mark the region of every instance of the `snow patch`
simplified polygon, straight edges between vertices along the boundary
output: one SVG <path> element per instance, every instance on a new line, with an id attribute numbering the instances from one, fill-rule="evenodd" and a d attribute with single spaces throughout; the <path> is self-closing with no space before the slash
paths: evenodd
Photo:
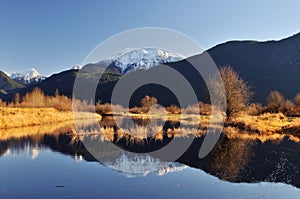
<path id="1" fill-rule="evenodd" d="M 41 81 L 45 79 L 45 77 L 40 74 L 35 68 L 31 68 L 21 72 L 12 72 L 10 76 L 13 79 L 21 83 L 29 84 L 32 83 Z"/>

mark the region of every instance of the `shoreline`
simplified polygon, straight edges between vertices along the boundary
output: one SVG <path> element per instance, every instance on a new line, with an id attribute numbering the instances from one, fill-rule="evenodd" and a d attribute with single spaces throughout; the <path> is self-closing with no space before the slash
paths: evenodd
<path id="1" fill-rule="evenodd" d="M 283 134 L 289 134 L 300 135 L 300 117 L 295 117 L 291 118 L 285 116 L 281 113 L 273 114 L 268 113 L 257 116 L 242 115 L 230 122 L 225 122 L 223 131 L 232 132 L 243 134 L 243 132 L 260 135 Z M 60 111 L 54 108 L 22 108 L 0 107 L 0 130 L 7 130 L 16 128 L 31 127 L 47 125 L 56 125 L 67 122 L 74 125 L 74 113 L 71 111 Z M 184 115 L 172 114 L 163 117 L 159 114 L 120 114 L 121 117 L 129 117 L 139 119 L 158 119 L 169 120 L 175 122 L 181 122 L 183 126 L 191 124 L 201 124 L 202 128 L 206 128 L 212 118 L 208 115 Z M 99 122 L 104 116 L 95 113 L 85 112 L 76 112 L 76 120 L 88 120 L 95 119 Z M 221 127 L 216 124 L 216 127 L 223 128 Z"/>

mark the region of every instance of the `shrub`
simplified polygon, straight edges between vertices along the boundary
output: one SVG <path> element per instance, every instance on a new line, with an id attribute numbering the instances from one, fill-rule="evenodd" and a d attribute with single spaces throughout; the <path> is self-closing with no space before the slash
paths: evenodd
<path id="1" fill-rule="evenodd" d="M 262 114 L 264 111 L 264 107 L 259 103 L 252 103 L 247 107 L 246 112 L 248 115 L 256 116 Z"/>
<path id="2" fill-rule="evenodd" d="M 285 107 L 285 100 L 282 94 L 278 91 L 271 91 L 268 97 L 267 98 L 267 111 L 274 113 L 276 113 L 283 112 L 283 111 Z"/>
<path id="3" fill-rule="evenodd" d="M 109 114 L 113 114 L 112 113 L 111 105 L 107 103 L 105 104 L 99 104 L 99 102 L 96 106 L 96 112 L 101 115 Z"/>
<path id="4" fill-rule="evenodd" d="M 2 99 L 0 99 L 0 107 L 6 107 L 7 106 L 6 102 L 2 101 Z"/>
<path id="5" fill-rule="evenodd" d="M 166 109 L 167 113 L 172 114 L 180 114 L 181 113 L 181 109 L 175 105 L 170 105 L 172 106 L 166 107 Z"/>
<path id="6" fill-rule="evenodd" d="M 300 107 L 300 93 L 299 93 L 295 96 L 294 101 L 295 105 L 299 107 Z"/>
<path id="7" fill-rule="evenodd" d="M 158 101 L 155 97 L 151 97 L 147 95 L 147 96 L 144 97 L 140 102 L 140 103 L 142 107 L 142 112 L 145 113 L 149 112 L 150 107 L 153 105 L 157 104 L 158 102 Z"/>

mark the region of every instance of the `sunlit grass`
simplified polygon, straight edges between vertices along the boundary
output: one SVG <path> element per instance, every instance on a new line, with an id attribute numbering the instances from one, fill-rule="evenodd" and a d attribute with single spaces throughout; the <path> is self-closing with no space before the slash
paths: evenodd
<path id="1" fill-rule="evenodd" d="M 40 125 L 49 124 L 55 124 L 70 121 L 74 122 L 73 113 L 72 111 L 60 111 L 54 108 L 0 108 L 0 129 L 6 129 L 22 127 L 36 126 Z M 81 119 L 92 119 L 94 118 L 101 119 L 101 116 L 94 113 L 82 112 L 76 112 L 76 120 Z"/>
<path id="2" fill-rule="evenodd" d="M 276 114 L 267 113 L 257 116 L 242 115 L 234 120 L 226 123 L 223 129 L 221 121 L 219 124 L 217 118 L 214 123 L 210 123 L 212 116 L 194 115 L 182 114 L 184 115 L 173 114 L 165 119 L 174 124 L 180 123 L 180 127 L 175 127 L 164 129 L 162 125 L 154 124 L 156 125 L 144 126 L 134 125 L 125 129 L 112 127 L 115 125 L 114 120 L 109 120 L 109 126 L 103 126 L 99 129 L 98 122 L 94 128 L 86 128 L 90 125 L 89 122 L 82 122 L 82 131 L 78 131 L 74 126 L 73 112 L 69 111 L 59 111 L 53 108 L 0 108 L 0 140 L 5 140 L 11 138 L 16 138 L 40 134 L 41 135 L 51 132 L 71 132 L 74 136 L 74 141 L 82 140 L 87 136 L 93 139 L 97 139 L 100 141 L 125 141 L 128 145 L 137 144 L 142 144 L 152 139 L 156 142 L 161 141 L 165 138 L 186 138 L 190 136 L 200 137 L 206 134 L 209 127 L 217 129 L 226 134 L 228 138 L 235 138 L 247 140 L 259 140 L 262 142 L 269 140 L 281 140 L 286 137 L 295 142 L 300 142 L 300 118 L 289 118 L 280 113 Z M 134 118 L 146 119 L 162 119 L 160 114 L 134 114 Z M 95 119 L 95 113 L 78 112 L 76 118 L 77 119 L 81 118 L 84 121 L 90 118 Z M 96 117 L 100 122 L 101 116 L 96 114 Z M 80 126 L 77 121 L 75 126 Z"/>
<path id="3" fill-rule="evenodd" d="M 181 124 L 179 128 L 168 128 L 164 130 L 162 126 L 158 125 L 150 126 L 146 127 L 137 125 L 126 129 L 120 129 L 116 130 L 101 128 L 99 135 L 104 134 L 101 136 L 103 140 L 112 141 L 116 137 L 116 141 L 125 140 L 127 144 L 144 143 L 148 140 L 163 141 L 164 137 L 172 138 L 186 138 L 190 136 L 200 137 L 206 134 L 209 127 L 216 130 L 216 131 L 225 133 L 230 138 L 235 138 L 247 140 L 259 140 L 262 142 L 269 140 L 275 141 L 284 139 L 286 137 L 296 142 L 300 141 L 298 134 L 300 131 L 300 118 L 288 118 L 279 113 L 280 114 L 265 114 L 258 116 L 250 116 L 246 115 L 238 117 L 233 121 L 226 123 L 224 128 L 220 125 L 223 123 L 210 123 L 212 117 L 210 116 L 193 117 L 189 118 L 185 115 L 184 119 L 179 120 Z M 147 119 L 150 117 L 157 119 L 160 115 L 147 115 L 143 114 L 140 118 Z M 139 114 L 134 114 L 135 118 L 137 118 Z M 177 120 L 170 120 L 176 123 Z"/>

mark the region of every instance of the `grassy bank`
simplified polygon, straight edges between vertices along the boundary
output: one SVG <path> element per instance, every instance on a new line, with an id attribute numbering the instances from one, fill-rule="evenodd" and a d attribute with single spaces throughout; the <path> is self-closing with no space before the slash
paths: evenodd
<path id="1" fill-rule="evenodd" d="M 25 127 L 41 125 L 48 124 L 55 124 L 68 121 L 73 122 L 74 118 L 73 117 L 73 111 L 60 111 L 54 108 L 10 108 L 4 107 L 6 108 L 0 108 L 0 129 L 7 129 L 21 127 Z M 101 119 L 101 115 L 95 115 L 95 113 L 82 112 L 78 112 L 76 118 L 84 120 L 89 119 L 96 118 Z"/>

